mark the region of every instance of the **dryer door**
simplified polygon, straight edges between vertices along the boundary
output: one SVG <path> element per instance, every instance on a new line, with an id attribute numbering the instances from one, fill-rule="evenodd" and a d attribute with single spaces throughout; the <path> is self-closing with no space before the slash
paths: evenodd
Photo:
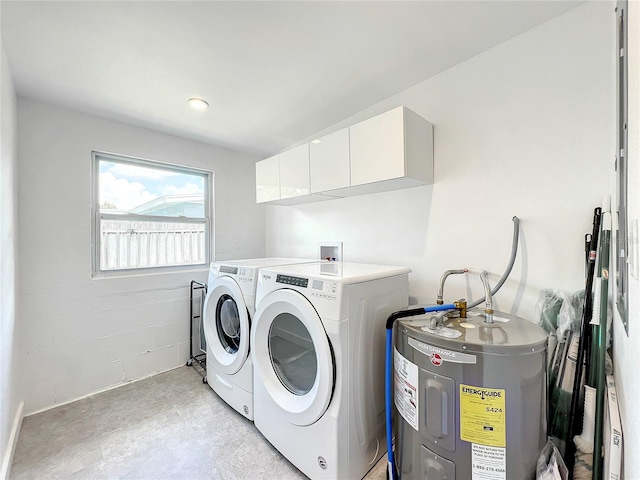
<path id="1" fill-rule="evenodd" d="M 249 354 L 250 325 L 248 312 L 242 292 L 238 284 L 231 278 L 227 276 L 217 277 L 210 287 L 203 308 L 203 320 L 208 352 L 207 364 L 224 374 L 236 374 L 244 364 Z"/>
<path id="2" fill-rule="evenodd" d="M 257 307 L 251 336 L 252 342 L 252 352 L 255 374 L 264 385 L 271 398 L 282 410 L 282 415 L 293 424 L 304 426 L 312 424 L 322 416 L 330 403 L 335 379 L 334 360 L 329 341 L 321 320 L 312 304 L 301 293 L 288 289 L 281 289 L 271 293 L 262 299 Z"/>

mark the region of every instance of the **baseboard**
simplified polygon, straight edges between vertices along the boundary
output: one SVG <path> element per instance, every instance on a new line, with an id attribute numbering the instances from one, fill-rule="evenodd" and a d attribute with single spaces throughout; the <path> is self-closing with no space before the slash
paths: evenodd
<path id="1" fill-rule="evenodd" d="M 24 415 L 24 401 L 19 403 L 11 432 L 8 440 L 6 453 L 5 451 L 2 465 L 2 469 L 0 472 L 0 480 L 7 480 L 9 477 L 11 467 L 20 431 Z"/>

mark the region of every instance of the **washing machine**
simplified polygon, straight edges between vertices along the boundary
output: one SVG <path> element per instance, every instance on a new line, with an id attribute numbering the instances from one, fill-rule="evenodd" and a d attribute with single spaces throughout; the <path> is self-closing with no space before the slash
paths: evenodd
<path id="1" fill-rule="evenodd" d="M 390 314 L 408 306 L 408 267 L 328 262 L 262 269 L 260 273 L 256 296 L 257 305 L 251 332 L 252 357 L 254 366 L 255 425 L 265 438 L 310 479 L 362 479 L 385 452 L 384 393 L 385 321 Z"/>
<path id="2" fill-rule="evenodd" d="M 207 348 L 207 383 L 223 400 L 247 418 L 253 421 L 253 370 L 249 346 L 251 320 L 255 310 L 255 296 L 259 269 L 264 267 L 305 262 L 311 262 L 312 260 L 285 258 L 260 258 L 253 259 L 211 262 L 208 280 L 208 292 L 203 305 L 203 322 Z"/>

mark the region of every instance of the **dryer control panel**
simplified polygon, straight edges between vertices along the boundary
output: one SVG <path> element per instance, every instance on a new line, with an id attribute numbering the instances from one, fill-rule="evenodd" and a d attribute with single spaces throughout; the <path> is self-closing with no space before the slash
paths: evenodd
<path id="1" fill-rule="evenodd" d="M 313 280 L 312 284 L 311 293 L 312 296 L 323 298 L 330 300 L 335 300 L 337 297 L 337 292 L 338 286 L 336 282 L 323 280 Z"/>
<path id="2" fill-rule="evenodd" d="M 307 288 L 309 280 L 308 278 L 298 277 L 280 274 L 277 274 L 276 279 L 276 283 L 281 283 L 286 285 L 290 285 L 305 288 Z"/>
<path id="3" fill-rule="evenodd" d="M 310 280 L 309 278 L 292 276 L 289 275 L 277 274 L 276 279 L 276 283 L 309 289 L 311 296 L 321 298 L 328 300 L 336 300 L 337 296 L 338 288 L 337 282 L 324 280 L 314 279 Z"/>

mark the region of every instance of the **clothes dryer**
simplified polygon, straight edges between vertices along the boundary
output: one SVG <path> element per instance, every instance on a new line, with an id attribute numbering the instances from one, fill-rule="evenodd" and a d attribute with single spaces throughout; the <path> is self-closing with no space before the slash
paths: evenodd
<path id="1" fill-rule="evenodd" d="M 254 366 L 255 426 L 292 463 L 312 479 L 355 479 L 364 477 L 386 450 L 384 418 L 384 370 L 385 322 L 389 314 L 408 306 L 408 268 L 403 267 L 331 262 L 261 269 L 256 295 L 257 307 L 251 332 L 252 356 Z"/>
<path id="2" fill-rule="evenodd" d="M 260 258 L 253 259 L 211 262 L 208 280 L 208 292 L 203 305 L 203 322 L 207 347 L 207 383 L 222 399 L 248 419 L 253 420 L 253 369 L 250 354 L 250 330 L 251 320 L 255 310 L 255 297 L 259 269 L 264 267 L 313 261 L 311 260 L 284 258 Z"/>

